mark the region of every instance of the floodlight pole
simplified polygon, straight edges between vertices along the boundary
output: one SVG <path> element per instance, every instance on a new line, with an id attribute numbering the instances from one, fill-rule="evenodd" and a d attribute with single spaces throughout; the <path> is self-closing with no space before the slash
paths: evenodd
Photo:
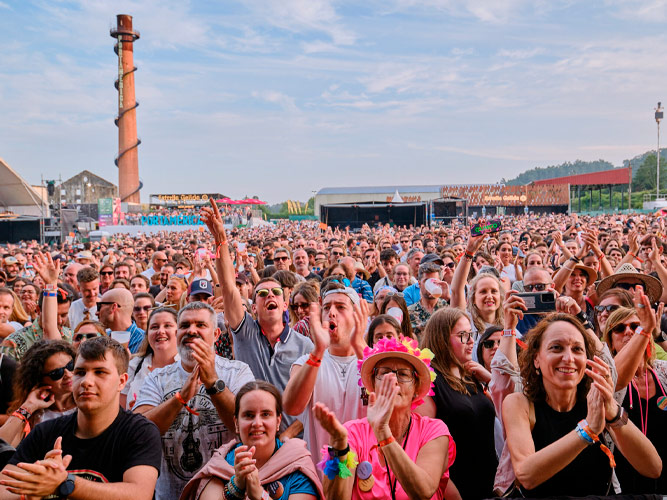
<path id="1" fill-rule="evenodd" d="M 661 106 L 661 102 L 658 102 L 657 106 L 655 109 L 655 118 L 657 125 L 657 155 L 656 162 L 657 160 L 656 176 L 657 180 L 656 187 L 656 202 L 660 197 L 660 169 L 659 171 L 660 163 L 660 121 L 663 117 L 663 109 Z"/>

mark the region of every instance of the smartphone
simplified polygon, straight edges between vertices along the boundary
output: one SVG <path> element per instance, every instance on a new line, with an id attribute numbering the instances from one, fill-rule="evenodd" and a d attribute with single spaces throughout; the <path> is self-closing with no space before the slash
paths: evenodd
<path id="1" fill-rule="evenodd" d="M 485 234 L 491 234 L 499 232 L 502 230 L 502 223 L 500 219 L 493 219 L 480 224 L 481 223 L 474 224 L 471 228 L 471 236 L 477 236 Z"/>
<path id="2" fill-rule="evenodd" d="M 556 302 L 555 293 L 548 291 L 543 292 L 530 292 L 516 294 L 523 299 L 527 308 L 524 314 L 541 314 L 556 311 Z"/>

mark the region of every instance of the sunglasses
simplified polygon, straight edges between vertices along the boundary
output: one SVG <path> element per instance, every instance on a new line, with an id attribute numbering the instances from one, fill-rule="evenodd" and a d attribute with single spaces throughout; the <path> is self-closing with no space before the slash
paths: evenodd
<path id="1" fill-rule="evenodd" d="M 145 306 L 141 307 L 142 306 L 137 306 L 133 307 L 133 311 L 136 313 L 143 311 L 150 311 L 152 308 L 152 306 L 148 305 L 149 306 Z"/>
<path id="2" fill-rule="evenodd" d="M 332 255 L 336 256 L 340 256 L 345 255 L 341 252 L 331 252 Z"/>
<path id="3" fill-rule="evenodd" d="M 389 291 L 385 296 L 385 298 L 390 297 L 397 297 L 404 298 L 404 294 L 401 292 L 397 292 Z"/>
<path id="4" fill-rule="evenodd" d="M 85 334 L 87 333 L 78 333 L 74 335 L 73 340 L 75 342 L 81 342 L 81 341 L 90 339 L 95 338 L 99 335 L 95 333 L 91 333 Z"/>
<path id="5" fill-rule="evenodd" d="M 636 286 L 640 284 L 641 283 L 618 283 L 614 285 L 614 288 L 620 288 L 626 290 L 633 290 Z"/>
<path id="6" fill-rule="evenodd" d="M 278 257 L 274 257 L 273 261 L 286 261 L 290 258 L 287 256 L 282 256 Z"/>
<path id="7" fill-rule="evenodd" d="M 256 296 L 263 297 L 261 298 L 266 298 L 269 294 L 269 292 L 273 293 L 274 296 L 282 296 L 283 294 L 283 289 L 279 287 L 274 287 L 269 289 L 267 288 L 263 288 L 259 290 L 256 291 Z"/>
<path id="8" fill-rule="evenodd" d="M 482 346 L 485 348 L 490 349 L 494 348 L 495 346 L 499 346 L 500 342 L 499 338 L 498 340 L 486 340 L 482 342 Z"/>
<path id="9" fill-rule="evenodd" d="M 454 262 L 450 262 L 446 264 L 443 265 L 448 268 L 453 269 L 457 266 L 456 265 Z"/>
<path id="10" fill-rule="evenodd" d="M 74 368 L 74 360 L 70 360 L 66 366 L 56 369 L 42 375 L 42 376 L 47 377 L 54 381 L 60 380 L 64 376 L 65 370 L 72 372 Z"/>
<path id="11" fill-rule="evenodd" d="M 539 292 L 545 291 L 549 285 L 547 284 L 541 283 L 537 283 L 539 284 L 525 285 L 524 284 L 524 289 L 528 292 L 538 291 Z"/>
<path id="12" fill-rule="evenodd" d="M 614 311 L 620 307 L 619 305 L 608 305 L 604 306 L 602 305 L 598 305 L 594 307 L 597 314 L 602 314 L 605 310 L 608 314 Z"/>
<path id="13" fill-rule="evenodd" d="M 310 304 L 306 302 L 302 303 L 295 303 L 290 305 L 290 308 L 293 310 L 305 309 L 306 310 L 309 308 Z"/>
<path id="14" fill-rule="evenodd" d="M 114 271 L 102 271 L 98 274 L 100 274 L 100 276 L 107 276 L 115 274 L 112 272 Z"/>
<path id="15" fill-rule="evenodd" d="M 121 306 L 114 302 L 104 301 L 99 301 L 101 302 L 97 302 L 97 305 L 98 311 L 102 306 L 107 305 L 116 305 L 119 307 Z"/>
<path id="16" fill-rule="evenodd" d="M 634 334 L 636 331 L 638 327 L 639 329 L 640 323 L 636 322 L 633 322 L 628 324 L 624 324 L 622 323 L 617 325 L 611 329 L 612 333 L 617 334 L 623 334 L 628 326 Z"/>

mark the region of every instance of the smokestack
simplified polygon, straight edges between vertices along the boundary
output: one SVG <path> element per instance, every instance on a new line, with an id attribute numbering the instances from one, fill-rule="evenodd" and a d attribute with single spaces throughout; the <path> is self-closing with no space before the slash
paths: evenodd
<path id="1" fill-rule="evenodd" d="M 132 16 L 120 14 L 117 18 L 117 27 L 110 29 L 110 36 L 117 39 L 114 49 L 118 56 L 118 78 L 115 83 L 118 94 L 118 115 L 115 122 L 119 130 L 119 148 L 115 163 L 119 170 L 119 195 L 122 201 L 134 204 L 140 204 L 140 190 L 143 186 L 139 178 L 138 165 L 138 145 L 142 142 L 137 138 L 136 109 L 139 104 L 135 98 L 134 72 L 138 69 L 133 64 L 133 42 L 141 37 L 139 32 L 133 30 L 132 23 Z"/>

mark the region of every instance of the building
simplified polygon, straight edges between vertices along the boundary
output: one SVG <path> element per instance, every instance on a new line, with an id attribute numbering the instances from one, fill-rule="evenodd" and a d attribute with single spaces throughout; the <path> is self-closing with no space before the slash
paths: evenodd
<path id="1" fill-rule="evenodd" d="M 81 205 L 87 205 L 94 204 L 96 207 L 98 198 L 114 198 L 118 197 L 118 190 L 117 186 L 103 178 L 85 170 L 63 182 L 58 186 L 61 204 L 64 204 L 71 208 Z"/>

